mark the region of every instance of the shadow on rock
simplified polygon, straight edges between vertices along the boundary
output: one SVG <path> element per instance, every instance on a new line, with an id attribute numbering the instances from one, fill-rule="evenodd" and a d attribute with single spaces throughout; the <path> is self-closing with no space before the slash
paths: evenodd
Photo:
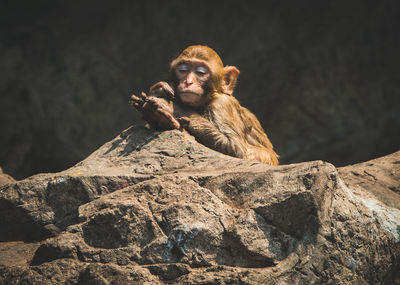
<path id="1" fill-rule="evenodd" d="M 159 133 L 145 127 L 137 128 L 131 127 L 126 130 L 120 134 L 120 138 L 115 140 L 112 144 L 110 148 L 106 150 L 103 154 L 106 155 L 117 149 L 121 148 L 121 144 L 125 145 L 124 146 L 118 155 L 121 156 L 126 156 L 130 155 L 134 151 L 139 151 L 145 146 L 150 143 L 157 138 Z"/>

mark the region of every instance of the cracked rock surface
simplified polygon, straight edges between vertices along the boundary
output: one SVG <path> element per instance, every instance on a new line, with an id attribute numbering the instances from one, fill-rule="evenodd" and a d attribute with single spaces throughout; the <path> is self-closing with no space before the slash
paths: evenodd
<path id="1" fill-rule="evenodd" d="M 380 284 L 400 284 L 400 246 L 399 242 L 400 216 L 399 204 L 400 152 L 372 161 L 337 169 L 329 163 L 314 161 L 276 167 L 226 156 L 204 147 L 187 134 L 177 131 L 155 132 L 145 128 L 131 127 L 73 167 L 62 172 L 36 175 L 21 181 L 8 183 L 0 188 L 0 284 Z"/>

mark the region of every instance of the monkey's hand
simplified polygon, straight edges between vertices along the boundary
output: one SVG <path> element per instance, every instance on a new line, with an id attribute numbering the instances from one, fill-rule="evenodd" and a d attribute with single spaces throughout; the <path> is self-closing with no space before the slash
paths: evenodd
<path id="1" fill-rule="evenodd" d="M 160 98 L 164 98 L 168 100 L 168 101 L 173 100 L 175 96 L 173 88 L 166 82 L 162 81 L 159 82 L 150 87 L 149 94 L 149 96 L 152 96 Z"/>
<path id="2" fill-rule="evenodd" d="M 147 95 L 146 95 L 143 91 L 139 97 L 133 94 L 130 98 L 129 103 L 139 111 L 142 112 L 142 110 L 143 106 L 148 99 Z"/>
<path id="3" fill-rule="evenodd" d="M 178 120 L 178 121 L 183 128 L 187 128 L 189 126 L 191 119 L 188 117 L 184 116 L 176 119 Z"/>
<path id="4" fill-rule="evenodd" d="M 180 125 L 178 121 L 174 118 L 173 113 L 173 102 L 168 102 L 164 99 L 150 96 L 143 106 L 142 113 L 146 121 L 147 121 L 154 127 L 158 129 L 164 130 L 171 129 L 179 129 Z"/>
<path id="5" fill-rule="evenodd" d="M 134 95 L 131 96 L 131 103 L 142 115 L 143 119 L 149 123 L 153 128 L 160 130 L 179 129 L 180 125 L 178 121 L 174 118 L 173 113 L 173 102 L 167 102 L 166 99 L 151 96 L 147 96 L 143 91 L 139 97 Z"/>

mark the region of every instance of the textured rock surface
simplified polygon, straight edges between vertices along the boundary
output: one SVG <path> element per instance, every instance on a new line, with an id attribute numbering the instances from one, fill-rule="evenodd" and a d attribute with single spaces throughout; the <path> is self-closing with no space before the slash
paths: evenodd
<path id="1" fill-rule="evenodd" d="M 3 172 L 2 168 L 0 166 L 0 186 L 10 183 L 15 182 L 15 179 L 9 175 Z"/>
<path id="2" fill-rule="evenodd" d="M 190 136 L 178 131 L 156 132 L 143 128 L 132 127 L 110 142 L 105 144 L 83 161 L 65 171 L 52 174 L 42 174 L 0 187 L 0 284 L 108 284 L 314 284 L 368 284 L 400 282 L 398 274 L 400 253 L 398 226 L 400 222 L 399 204 L 390 200 L 399 199 L 398 184 L 400 176 L 400 153 L 362 164 L 337 169 L 329 163 L 317 161 L 275 167 L 234 158 L 212 151 L 194 141 Z M 387 200 L 379 196 L 384 190 L 392 196 Z M 383 189 L 373 187 L 371 182 Z"/>

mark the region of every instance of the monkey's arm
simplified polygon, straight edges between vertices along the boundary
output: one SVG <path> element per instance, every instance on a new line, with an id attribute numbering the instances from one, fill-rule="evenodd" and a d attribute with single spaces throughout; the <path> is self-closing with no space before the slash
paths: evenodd
<path id="1" fill-rule="evenodd" d="M 203 117 L 199 115 L 191 115 L 188 121 L 183 126 L 203 144 L 217 151 L 236 157 L 260 161 L 272 165 L 278 165 L 278 157 L 274 151 L 272 145 L 269 140 L 256 117 L 249 111 L 245 108 L 241 107 L 239 103 L 234 97 L 221 95 L 207 108 Z"/>
<path id="2" fill-rule="evenodd" d="M 243 122 L 241 121 L 235 108 L 237 107 L 232 100 L 233 97 L 224 95 L 216 96 L 213 101 L 204 111 L 202 116 L 196 113 L 190 115 L 186 123 L 181 120 L 181 124 L 204 145 L 222 153 L 236 157 L 242 158 L 246 158 L 246 145 L 241 134 L 243 134 Z"/>
<path id="3" fill-rule="evenodd" d="M 246 155 L 247 159 L 260 161 L 267 164 L 272 165 L 279 165 L 278 156 L 274 151 L 273 146 L 258 120 L 255 115 L 245 108 L 241 107 L 241 115 L 246 126 L 245 131 L 245 135 L 246 141 L 248 145 L 246 149 Z"/>
<path id="4" fill-rule="evenodd" d="M 205 118 L 197 114 L 193 114 L 188 117 L 183 117 L 179 119 L 179 121 L 183 127 L 199 141 L 206 146 L 219 152 L 235 157 L 244 158 L 245 152 L 244 145 L 238 141 L 235 137 L 231 138 L 219 130 L 215 125 Z"/>

